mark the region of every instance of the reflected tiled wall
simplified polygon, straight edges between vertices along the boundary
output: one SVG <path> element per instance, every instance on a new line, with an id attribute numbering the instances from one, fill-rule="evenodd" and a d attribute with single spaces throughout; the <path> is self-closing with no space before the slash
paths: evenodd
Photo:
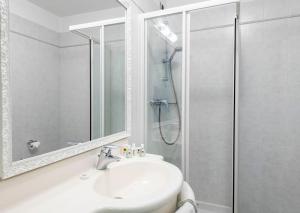
<path id="1" fill-rule="evenodd" d="M 90 140 L 90 49 L 88 40 L 70 32 L 64 32 L 58 33 L 13 14 L 10 14 L 10 21 L 11 66 L 13 98 L 13 151 L 14 159 L 18 160 L 69 146 L 73 143 L 80 143 Z M 124 131 L 125 119 L 125 48 L 124 42 L 125 36 L 125 28 L 123 24 L 106 27 L 106 56 L 105 67 L 110 76 L 106 81 L 105 90 L 108 99 L 105 126 L 108 132 L 105 136 Z M 41 145 L 37 153 L 30 153 L 25 144 L 32 139 L 40 141 Z M 87 29 L 87 33 L 93 33 L 95 38 L 99 37 L 99 28 Z M 100 67 L 100 57 L 94 57 L 94 62 Z"/>
<path id="2" fill-rule="evenodd" d="M 59 97 L 57 96 L 59 88 L 59 72 L 60 66 L 59 49 L 56 45 L 58 41 L 58 36 L 54 31 L 49 31 L 42 27 L 27 21 L 15 15 L 10 15 L 10 61 L 12 97 L 12 112 L 13 156 L 13 160 L 19 160 L 26 157 L 31 156 L 27 148 L 26 143 L 31 139 L 41 141 L 42 144 L 36 154 L 41 154 L 53 149 L 59 145 L 59 136 L 57 130 L 59 123 Z M 33 36 L 35 39 L 28 37 Z"/>
<path id="3" fill-rule="evenodd" d="M 68 146 L 67 142 L 81 142 L 89 140 L 89 46 L 87 41 L 69 32 L 65 33 L 58 33 L 24 19 L 16 15 L 10 14 L 10 63 L 12 87 L 12 113 L 13 119 L 12 123 L 13 131 L 13 159 L 18 160 L 32 156 L 25 144 L 31 139 L 40 141 L 41 145 L 35 155 L 41 154 Z"/>
<path id="4" fill-rule="evenodd" d="M 67 47 L 60 48 L 60 90 L 59 94 L 60 100 L 60 125 L 59 129 L 61 146 L 59 148 L 68 146 L 67 142 L 84 142 L 90 140 L 90 66 L 89 62 L 90 58 L 89 45 L 85 41 L 77 46 L 73 44 Z M 70 38 L 75 35 L 68 33 Z M 75 37 L 79 37 L 76 34 Z"/>

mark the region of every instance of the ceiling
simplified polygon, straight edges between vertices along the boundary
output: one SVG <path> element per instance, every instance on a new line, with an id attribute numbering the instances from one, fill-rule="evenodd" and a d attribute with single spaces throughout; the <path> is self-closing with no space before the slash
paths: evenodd
<path id="1" fill-rule="evenodd" d="M 56 15 L 61 17 L 74 15 L 84 13 L 90 12 L 107 9 L 119 7 L 121 6 L 119 2 L 116 0 L 27 0 L 30 2 Z"/>
<path id="2" fill-rule="evenodd" d="M 165 6 L 167 6 L 167 8 L 176 7 L 188 4 L 198 3 L 202 1 L 208 1 L 206 0 L 165 0 Z"/>

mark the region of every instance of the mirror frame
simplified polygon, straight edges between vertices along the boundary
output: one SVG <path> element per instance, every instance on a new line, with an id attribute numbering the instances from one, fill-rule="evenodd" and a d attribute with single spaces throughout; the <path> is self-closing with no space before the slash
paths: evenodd
<path id="1" fill-rule="evenodd" d="M 130 0 L 117 0 L 125 9 L 125 33 L 126 63 L 125 74 L 126 78 L 125 89 L 125 105 L 126 113 L 125 120 L 126 122 L 125 127 L 125 131 L 104 137 L 73 146 L 68 147 L 18 161 L 12 161 L 12 130 L 11 128 L 12 124 L 10 86 L 9 78 L 10 74 L 9 63 L 9 0 L 0 0 L 0 51 L 1 55 L 0 62 L 0 91 L 1 89 L 0 98 L 0 128 L 1 132 L 0 147 L 0 179 L 5 179 L 45 166 L 62 160 L 100 147 L 123 139 L 127 139 L 130 135 L 131 113 L 131 95 L 130 91 L 131 75 L 131 71 L 132 67 L 131 62 L 131 52 L 132 48 L 131 37 L 131 18 L 130 18 L 132 7 Z"/>

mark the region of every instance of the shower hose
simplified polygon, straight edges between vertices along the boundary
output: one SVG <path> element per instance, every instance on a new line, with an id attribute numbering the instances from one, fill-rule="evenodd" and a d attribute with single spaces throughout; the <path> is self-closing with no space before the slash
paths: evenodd
<path id="1" fill-rule="evenodd" d="M 159 129 L 161 137 L 163 141 L 166 145 L 174 145 L 176 143 L 180 136 L 181 132 L 181 116 L 179 107 L 178 103 L 178 99 L 175 87 L 172 70 L 172 63 L 171 61 L 167 64 L 169 64 L 170 75 L 172 87 L 173 94 L 174 94 L 176 110 L 178 115 L 178 129 L 177 134 L 175 139 L 171 141 L 168 141 L 164 135 L 162 130 L 161 119 L 161 103 L 159 106 Z"/>

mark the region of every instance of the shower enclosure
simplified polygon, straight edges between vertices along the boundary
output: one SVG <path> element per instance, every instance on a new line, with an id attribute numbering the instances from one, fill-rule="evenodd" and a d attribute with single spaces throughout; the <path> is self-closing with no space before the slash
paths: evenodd
<path id="1" fill-rule="evenodd" d="M 213 1 L 209 1 L 186 6 L 148 13 L 141 16 L 143 51 L 144 55 L 142 65 L 144 72 L 143 80 L 145 87 L 144 135 L 146 144 L 147 152 L 163 155 L 166 161 L 170 162 L 181 168 L 186 180 L 190 183 L 195 192 L 198 203 L 201 209 L 212 209 L 218 212 L 233 212 L 236 185 L 235 181 L 236 153 L 237 97 L 237 77 L 238 71 L 237 32 L 239 1 L 224 1 L 220 4 Z"/>

